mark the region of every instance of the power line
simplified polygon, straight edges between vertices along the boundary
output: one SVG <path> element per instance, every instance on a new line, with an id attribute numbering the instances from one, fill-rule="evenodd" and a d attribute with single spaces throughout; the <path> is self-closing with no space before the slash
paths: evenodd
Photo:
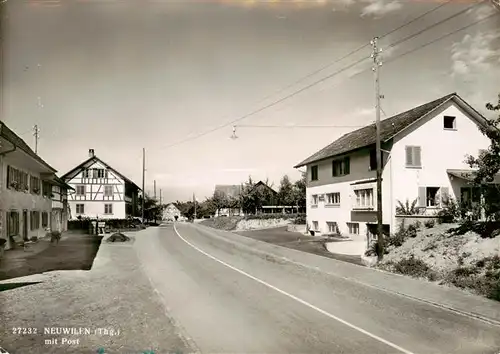
<path id="1" fill-rule="evenodd" d="M 480 2 L 470 6 L 469 7 L 450 16 L 423 29 L 422 30 L 415 33 L 395 42 L 388 46 L 387 48 L 391 48 L 396 46 L 413 38 L 423 33 L 444 23 L 463 14 L 467 12 L 471 9 L 481 4 L 483 2 Z"/>
<path id="2" fill-rule="evenodd" d="M 403 53 L 386 60 L 384 63 L 387 64 L 397 60 L 407 55 L 424 48 L 444 39 L 449 37 L 455 34 L 465 30 L 489 19 L 499 15 L 499 13 L 495 13 L 493 14 L 473 22 L 468 25 L 448 33 L 439 37 L 435 39 Z M 371 70 L 371 68 L 369 68 L 352 75 L 351 78 L 352 78 Z"/>
<path id="3" fill-rule="evenodd" d="M 222 128 L 232 125 L 237 122 L 247 118 L 279 104 L 280 103 L 297 95 L 304 91 L 325 81 L 355 66 L 362 62 L 367 60 L 369 58 L 363 58 L 335 72 L 312 83 L 278 100 L 264 106 L 240 117 L 231 121 L 218 126 L 214 128 L 194 136 L 189 137 L 178 142 L 168 145 L 162 148 L 169 148 L 183 143 L 189 141 L 196 139 L 209 134 Z"/>
<path id="4" fill-rule="evenodd" d="M 263 98 L 260 102 L 267 100 L 267 99 L 279 94 L 311 77 L 353 55 L 368 47 L 370 45 L 367 43 L 348 53 L 341 57 L 302 77 L 296 81 L 279 90 L 274 93 Z M 409 21 L 382 35 L 378 38 L 384 38 L 421 19 L 433 12 L 449 4 L 453 0 L 447 0 L 447 1 L 439 5 Z"/>
<path id="5" fill-rule="evenodd" d="M 331 125 L 235 125 L 235 127 L 256 128 L 359 128 L 364 126 L 353 126 Z"/>
<path id="6" fill-rule="evenodd" d="M 234 124 L 235 123 L 261 112 L 295 96 L 345 71 L 359 64 L 368 58 L 362 58 L 349 65 L 310 84 L 282 98 L 264 106 L 240 117 L 224 124 L 194 136 L 192 136 L 172 144 L 168 145 L 162 148 L 168 148 L 179 145 L 192 140 L 202 137 L 220 129 Z M 488 19 L 498 15 L 496 12 L 495 14 L 485 17 L 459 29 L 437 38 L 404 53 L 387 60 L 385 63 L 389 63 L 441 40 L 475 25 Z M 350 79 L 372 69 L 369 68 L 352 75 Z M 437 26 L 434 23 L 432 27 Z M 444 20 L 437 23 L 442 23 Z M 421 30 L 419 34 L 423 32 Z"/>

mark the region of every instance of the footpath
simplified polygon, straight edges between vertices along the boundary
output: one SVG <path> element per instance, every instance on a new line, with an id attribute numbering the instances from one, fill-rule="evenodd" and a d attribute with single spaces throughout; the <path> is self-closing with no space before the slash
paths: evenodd
<path id="1" fill-rule="evenodd" d="M 278 258 L 296 263 L 296 264 L 367 286 L 430 304 L 431 305 L 483 321 L 493 325 L 500 326 L 500 303 L 492 300 L 468 293 L 459 289 L 440 285 L 433 283 L 361 266 L 292 249 L 238 235 L 234 233 L 215 229 L 201 225 L 194 226 L 223 237 L 245 248 L 249 248 L 254 252 L 260 252 L 272 257 Z"/>
<path id="2" fill-rule="evenodd" d="M 133 246 L 135 238 L 155 230 L 151 228 L 142 231 L 124 234 L 132 238 L 132 242 L 120 243 L 102 243 L 90 271 L 58 271 L 11 279 L 0 282 L 6 288 L 12 288 L 0 292 L 0 315 L 3 325 L 0 329 L 1 347 L 12 353 L 65 353 L 97 353 L 101 347 L 103 353 L 139 353 L 151 350 L 157 353 L 183 353 L 192 352 L 165 311 L 162 303 L 142 269 Z M 57 334 L 59 328 L 78 330 L 82 329 L 82 334 Z M 31 329 L 19 332 L 13 328 Z M 55 334 L 45 334 L 46 330 Z"/>

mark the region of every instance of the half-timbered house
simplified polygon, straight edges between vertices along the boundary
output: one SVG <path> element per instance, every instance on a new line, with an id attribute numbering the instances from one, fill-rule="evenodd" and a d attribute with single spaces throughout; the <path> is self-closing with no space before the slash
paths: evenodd
<path id="1" fill-rule="evenodd" d="M 68 201 L 71 213 L 70 218 L 73 219 L 80 217 L 96 218 L 103 219 L 123 219 L 132 216 L 137 216 L 138 195 L 141 190 L 135 183 L 116 170 L 96 156 L 93 149 L 89 149 L 89 158 L 61 177 L 61 179 L 75 190 L 75 194 L 70 194 Z"/>

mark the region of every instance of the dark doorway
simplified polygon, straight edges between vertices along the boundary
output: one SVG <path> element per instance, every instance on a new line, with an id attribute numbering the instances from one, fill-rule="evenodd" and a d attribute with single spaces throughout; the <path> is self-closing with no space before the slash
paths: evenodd
<path id="1" fill-rule="evenodd" d="M 28 240 L 28 214 L 27 210 L 23 210 L 23 240 Z"/>

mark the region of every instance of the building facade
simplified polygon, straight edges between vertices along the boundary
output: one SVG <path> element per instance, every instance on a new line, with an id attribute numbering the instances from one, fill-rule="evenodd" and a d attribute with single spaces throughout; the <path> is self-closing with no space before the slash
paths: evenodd
<path id="1" fill-rule="evenodd" d="M 381 121 L 382 161 L 382 205 L 384 233 L 396 232 L 398 203 L 415 202 L 419 214 L 435 215 L 450 198 L 461 201 L 472 196 L 472 189 L 465 175 L 473 172 L 465 162 L 467 155 L 478 156 L 480 150 L 488 148 L 490 141 L 478 128 L 487 122 L 481 115 L 455 93 Z M 338 233 L 360 240 L 375 238 L 377 219 L 376 161 L 375 146 L 375 126 L 371 125 L 347 134 L 296 166 L 307 166 L 307 228 L 321 234 Z"/>
<path id="2" fill-rule="evenodd" d="M 61 179 L 75 190 L 75 193 L 69 195 L 68 202 L 69 208 L 71 212 L 70 219 L 80 218 L 121 219 L 138 215 L 138 195 L 141 190 L 136 184 L 114 169 L 100 159 L 94 153 L 94 149 L 89 149 L 89 158 L 61 177 Z"/>
<path id="3" fill-rule="evenodd" d="M 181 213 L 179 209 L 172 203 L 169 203 L 165 208 L 163 212 L 163 220 L 170 221 L 176 221 L 176 217 L 177 219 L 177 220 L 181 217 Z"/>
<path id="4" fill-rule="evenodd" d="M 18 243 L 29 240 L 35 237 L 44 237 L 51 226 L 53 177 L 57 171 L 32 151 L 27 144 L 2 122 L 0 122 L 0 238 L 6 239 L 6 249 L 12 248 Z"/>

